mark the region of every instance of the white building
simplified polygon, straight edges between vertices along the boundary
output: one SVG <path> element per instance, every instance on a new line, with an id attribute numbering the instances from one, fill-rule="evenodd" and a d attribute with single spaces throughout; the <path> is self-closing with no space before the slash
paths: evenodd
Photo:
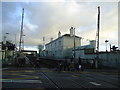
<path id="1" fill-rule="evenodd" d="M 86 58 L 85 54 L 88 53 L 95 53 L 95 40 L 90 40 L 89 43 L 89 45 L 80 46 L 75 49 L 76 59 L 80 58 L 78 57 L 82 58 Z M 90 58 L 91 58 L 91 57 L 90 56 Z"/>
<path id="2" fill-rule="evenodd" d="M 74 41 L 75 43 L 75 47 L 81 46 L 81 37 L 77 36 L 74 35 L 75 29 L 76 28 L 71 27 L 70 30 L 70 34 L 65 34 L 61 36 L 61 32 L 59 30 L 58 37 L 58 38 L 54 40 L 53 40 L 45 45 L 46 49 L 46 55 L 47 57 L 58 58 L 66 58 L 64 57 L 70 58 L 74 55 L 73 54 L 72 48 L 74 48 Z"/>
<path id="3" fill-rule="evenodd" d="M 80 58 L 79 57 L 83 59 L 83 62 L 91 64 L 91 63 L 95 62 L 95 66 L 97 69 L 98 65 L 100 67 L 107 67 L 116 68 L 120 68 L 119 64 L 120 66 L 120 58 L 119 60 L 120 56 L 120 51 L 119 50 L 114 52 L 113 51 L 109 52 L 99 52 L 99 56 L 98 57 L 99 57 L 99 61 L 96 59 L 95 59 L 97 56 L 97 53 L 95 51 L 95 40 L 93 40 L 89 42 L 91 43 L 88 45 L 81 46 L 76 48 L 75 51 L 76 55 L 76 59 Z"/>

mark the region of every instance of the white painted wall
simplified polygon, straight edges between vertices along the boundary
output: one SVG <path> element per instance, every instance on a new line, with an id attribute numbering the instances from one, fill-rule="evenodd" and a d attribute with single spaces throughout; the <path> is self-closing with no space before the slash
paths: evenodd
<path id="1" fill-rule="evenodd" d="M 74 46 L 74 37 L 69 37 L 65 36 L 67 37 L 64 36 L 64 46 L 63 44 L 64 48 L 73 48 Z M 75 40 L 75 47 L 81 46 L 81 39 L 76 37 Z"/>
<path id="2" fill-rule="evenodd" d="M 70 57 L 72 56 L 72 50 L 74 46 L 74 42 L 74 37 L 64 36 L 63 37 L 56 39 L 58 40 L 53 41 L 50 43 L 46 45 L 46 51 L 48 52 L 47 56 L 49 57 L 64 58 L 65 56 Z M 75 42 L 76 44 L 75 45 L 78 46 L 82 45 L 81 44 L 81 39 L 77 37 L 75 38 Z"/>
<path id="3" fill-rule="evenodd" d="M 120 58 L 120 52 L 112 53 L 113 52 L 109 53 L 108 53 L 102 52 L 104 53 L 99 53 L 99 58 L 101 65 L 108 67 L 116 67 L 114 68 L 118 67 L 117 68 L 119 67 L 120 68 L 119 64 L 120 66 L 120 61 L 119 56 Z M 85 54 L 85 59 L 90 59 L 88 60 L 93 59 L 94 59 L 95 56 L 96 58 L 96 54 Z"/>

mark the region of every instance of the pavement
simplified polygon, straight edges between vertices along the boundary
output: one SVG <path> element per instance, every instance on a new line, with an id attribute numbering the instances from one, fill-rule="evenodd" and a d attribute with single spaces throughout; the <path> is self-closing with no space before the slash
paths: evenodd
<path id="1" fill-rule="evenodd" d="M 85 89 L 89 90 L 94 89 L 104 89 L 102 88 L 109 89 L 118 89 L 118 83 L 119 79 L 120 79 L 118 70 L 106 70 L 86 69 L 83 72 L 79 71 L 55 71 L 55 69 L 45 68 L 39 68 L 35 69 L 31 67 L 20 67 L 22 68 L 14 67 L 5 67 L 7 68 L 2 68 L 2 79 L 1 84 L 2 82 L 2 88 L 3 90 L 6 89 L 25 90 L 23 89 L 32 90 L 36 90 L 34 89 L 42 90 L 46 90 L 53 89 L 57 90 L 66 89 Z"/>
<path id="2" fill-rule="evenodd" d="M 33 68 L 13 68 L 9 67 L 7 68 L 3 68 L 2 75 L 2 88 L 4 89 L 8 88 L 6 89 L 25 89 L 23 88 L 28 89 L 35 89 L 33 88 L 39 89 L 43 89 L 43 87 L 41 83 L 42 83 L 40 79 L 39 80 L 39 76 L 37 76 Z"/>

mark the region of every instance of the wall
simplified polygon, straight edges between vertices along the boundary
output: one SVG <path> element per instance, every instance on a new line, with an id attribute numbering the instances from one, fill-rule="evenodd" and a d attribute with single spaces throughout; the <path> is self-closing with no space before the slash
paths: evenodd
<path id="1" fill-rule="evenodd" d="M 46 45 L 47 57 L 60 58 L 68 57 L 68 58 L 72 57 L 72 52 L 73 54 L 72 50 L 74 46 L 74 37 L 64 36 L 62 38 L 58 38 L 58 39 Z M 81 45 L 81 41 L 80 38 L 75 38 L 75 44 L 76 42 L 75 46 L 80 46 Z"/>
<path id="2" fill-rule="evenodd" d="M 99 55 L 99 61 L 100 63 L 99 64 L 104 67 L 118 68 L 120 68 L 119 64 L 120 66 L 120 58 L 119 60 L 120 55 L 120 51 L 118 52 L 107 52 L 109 53 L 104 52 L 100 52 Z M 85 57 L 83 58 L 90 60 L 95 58 L 96 56 L 96 54 L 85 54 Z"/>
<path id="3" fill-rule="evenodd" d="M 46 45 L 46 47 L 47 55 L 45 56 L 50 57 L 57 58 L 55 57 L 62 58 L 63 56 L 63 38 L 58 38 L 58 39 Z"/>
<path id="4" fill-rule="evenodd" d="M 120 57 L 120 52 L 113 52 L 115 53 L 112 52 L 110 53 L 101 53 L 99 57 L 101 61 L 101 63 L 103 66 L 114 67 L 114 68 L 119 67 L 120 62 L 119 55 Z"/>
<path id="5" fill-rule="evenodd" d="M 64 49 L 69 48 L 73 48 L 74 46 L 74 37 L 65 37 L 64 35 L 64 44 L 63 42 L 64 46 L 63 44 L 64 48 Z M 75 38 L 75 47 L 80 46 L 81 46 L 81 39 L 79 38 Z"/>

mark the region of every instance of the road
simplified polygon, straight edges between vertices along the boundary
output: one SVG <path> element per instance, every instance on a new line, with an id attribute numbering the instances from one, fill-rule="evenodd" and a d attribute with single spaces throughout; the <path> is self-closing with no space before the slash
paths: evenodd
<path id="1" fill-rule="evenodd" d="M 85 70 L 84 72 L 78 71 L 63 71 L 59 72 L 54 70 L 54 69 L 43 68 L 39 68 L 35 69 L 31 67 L 20 67 L 22 68 L 14 67 L 10 67 L 8 68 L 3 68 L 2 77 L 2 86 L 3 90 L 6 89 L 19 89 L 17 90 L 25 89 L 32 90 L 36 89 L 45 90 L 53 89 L 57 90 L 70 89 L 79 89 L 81 88 L 89 90 L 101 88 L 102 89 L 116 89 L 114 90 L 118 89 L 118 78 L 119 80 L 118 73 L 116 72 L 106 72 L 101 71 L 97 72 L 97 70 L 93 71 L 89 70 Z"/>

